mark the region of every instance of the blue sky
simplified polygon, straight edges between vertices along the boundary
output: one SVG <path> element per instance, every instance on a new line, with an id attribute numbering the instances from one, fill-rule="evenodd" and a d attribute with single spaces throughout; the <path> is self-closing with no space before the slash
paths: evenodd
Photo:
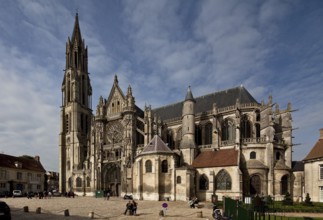
<path id="1" fill-rule="evenodd" d="M 65 65 L 65 48 L 68 37 L 72 35 L 76 10 L 78 10 L 81 32 L 89 51 L 89 69 L 93 91 L 93 107 L 94 111 L 100 95 L 107 98 L 113 82 L 114 75 L 118 74 L 119 84 L 125 93 L 130 83 L 138 106 L 142 108 L 147 104 L 157 107 L 183 100 L 187 87 L 191 85 L 194 97 L 242 85 L 259 101 L 268 101 L 268 96 L 272 94 L 274 102 L 279 104 L 281 109 L 285 109 L 290 101 L 293 108 L 293 125 L 296 129 L 293 133 L 295 146 L 293 156 L 294 161 L 303 159 L 319 138 L 319 130 L 323 125 L 323 1 L 317 0 L 300 1 L 296 0 L 248 1 L 212 0 L 173 0 L 121 1 L 117 0 L 103 1 L 96 0 L 90 1 L 45 0 L 35 1 L 0 0 L 0 144 L 0 152 L 17 156 L 26 154 L 40 156 L 45 169 L 58 171 L 59 158 L 58 153 L 58 140 L 60 116 L 61 88 Z"/>

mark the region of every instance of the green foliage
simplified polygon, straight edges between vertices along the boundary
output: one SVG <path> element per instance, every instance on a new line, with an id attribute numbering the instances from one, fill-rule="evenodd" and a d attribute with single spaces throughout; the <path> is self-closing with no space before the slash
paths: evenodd
<path id="1" fill-rule="evenodd" d="M 307 193 L 306 196 L 305 200 L 304 205 L 308 206 L 312 206 L 313 205 L 311 201 L 311 199 L 309 195 L 309 193 Z"/>
<path id="2" fill-rule="evenodd" d="M 283 205 L 293 205 L 293 201 L 291 196 L 289 192 L 286 192 L 284 199 L 282 202 Z"/>

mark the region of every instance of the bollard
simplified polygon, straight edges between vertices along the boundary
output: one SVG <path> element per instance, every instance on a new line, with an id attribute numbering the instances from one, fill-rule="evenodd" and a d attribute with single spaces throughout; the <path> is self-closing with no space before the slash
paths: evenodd
<path id="1" fill-rule="evenodd" d="M 198 211 L 197 214 L 198 219 L 199 218 L 203 218 L 203 216 L 202 211 Z"/>
<path id="2" fill-rule="evenodd" d="M 29 212 L 28 206 L 24 206 L 23 208 L 24 212 Z"/>
<path id="3" fill-rule="evenodd" d="M 36 214 L 41 214 L 41 208 L 39 206 L 36 210 Z"/>
<path id="4" fill-rule="evenodd" d="M 65 210 L 64 211 L 64 216 L 69 216 L 69 210 L 67 209 Z"/>
<path id="5" fill-rule="evenodd" d="M 92 211 L 89 213 L 89 216 L 92 220 L 94 217 L 94 212 Z"/>

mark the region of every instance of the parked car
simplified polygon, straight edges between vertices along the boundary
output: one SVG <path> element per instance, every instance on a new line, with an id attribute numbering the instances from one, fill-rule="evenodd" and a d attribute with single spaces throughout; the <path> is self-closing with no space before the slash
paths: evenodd
<path id="1" fill-rule="evenodd" d="M 0 219 L 3 220 L 11 220 L 11 214 L 10 207 L 8 206 L 6 202 L 2 201 L 0 201 Z"/>
<path id="2" fill-rule="evenodd" d="M 52 192 L 52 196 L 61 196 L 62 194 L 56 190 L 53 190 Z"/>
<path id="3" fill-rule="evenodd" d="M 131 195 L 125 194 L 124 197 L 125 201 L 126 199 L 130 200 L 133 200 L 133 196 Z"/>
<path id="4" fill-rule="evenodd" d="M 0 197 L 9 197 L 10 196 L 10 192 L 8 191 L 3 191 L 1 192 L 0 193 Z"/>
<path id="5" fill-rule="evenodd" d="M 21 190 L 13 190 L 13 197 L 22 197 L 23 195 Z"/>

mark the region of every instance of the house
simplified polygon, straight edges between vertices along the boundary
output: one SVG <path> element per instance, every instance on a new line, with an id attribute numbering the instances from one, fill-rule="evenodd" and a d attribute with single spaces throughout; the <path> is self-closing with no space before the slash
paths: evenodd
<path id="1" fill-rule="evenodd" d="M 13 190 L 20 190 L 24 193 L 31 191 L 35 192 L 44 191 L 44 180 L 45 170 L 42 165 L 40 161 L 40 157 L 38 156 L 33 157 L 24 155 L 24 156 L 17 157 L 4 154 L 0 154 L 0 192 L 6 192 L 12 193 Z"/>
<path id="2" fill-rule="evenodd" d="M 321 129 L 320 130 L 320 137 L 306 157 L 303 160 L 304 164 L 305 188 L 304 193 L 307 194 L 308 192 L 312 202 L 323 202 L 323 128 Z"/>

